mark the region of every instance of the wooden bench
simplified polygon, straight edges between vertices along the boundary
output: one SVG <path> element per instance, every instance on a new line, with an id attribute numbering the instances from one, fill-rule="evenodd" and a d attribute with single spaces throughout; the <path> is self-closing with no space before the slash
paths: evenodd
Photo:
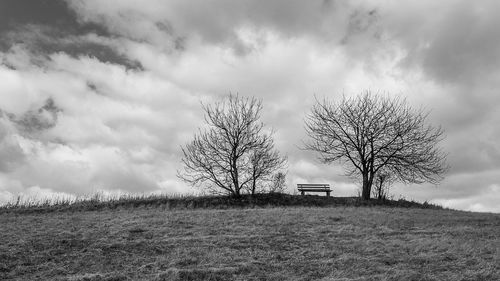
<path id="1" fill-rule="evenodd" d="M 297 184 L 297 187 L 298 189 L 301 193 L 301 195 L 305 195 L 305 192 L 325 192 L 329 198 L 331 192 L 330 185 L 328 184 Z"/>

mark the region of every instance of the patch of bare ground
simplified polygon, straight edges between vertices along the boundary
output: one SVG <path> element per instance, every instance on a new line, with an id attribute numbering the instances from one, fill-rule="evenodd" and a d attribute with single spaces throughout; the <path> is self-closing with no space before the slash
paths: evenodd
<path id="1" fill-rule="evenodd" d="M 376 207 L 302 207 L 171 210 L 151 207 L 78 212 L 6 213 L 0 215 L 0 280 L 229 280 L 500 280 L 500 215 L 443 210 Z"/>

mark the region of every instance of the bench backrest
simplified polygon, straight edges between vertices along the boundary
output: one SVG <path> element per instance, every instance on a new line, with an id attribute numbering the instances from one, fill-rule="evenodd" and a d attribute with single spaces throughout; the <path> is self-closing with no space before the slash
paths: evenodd
<path id="1" fill-rule="evenodd" d="M 298 189 L 330 189 L 330 185 L 328 184 L 297 184 Z"/>

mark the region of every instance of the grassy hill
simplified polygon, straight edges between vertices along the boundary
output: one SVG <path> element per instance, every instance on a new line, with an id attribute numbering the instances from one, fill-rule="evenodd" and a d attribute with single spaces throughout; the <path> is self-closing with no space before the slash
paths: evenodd
<path id="1" fill-rule="evenodd" d="M 207 200 L 178 201 L 178 205 L 147 201 L 136 204 L 129 203 L 103 205 L 95 204 L 93 208 L 71 207 L 1 209 L 0 217 L 0 280 L 500 280 L 500 215 L 426 208 L 422 205 L 410 208 L 394 207 L 399 204 L 389 202 L 389 207 L 368 202 L 364 207 L 354 199 L 329 199 L 313 196 L 301 199 L 295 196 L 271 202 L 272 197 L 258 199 L 251 202 L 247 199 L 229 202 L 217 197 Z"/>

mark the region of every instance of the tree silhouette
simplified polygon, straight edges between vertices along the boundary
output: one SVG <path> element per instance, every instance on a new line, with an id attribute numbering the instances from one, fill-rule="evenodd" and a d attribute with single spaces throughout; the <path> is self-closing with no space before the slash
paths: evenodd
<path id="1" fill-rule="evenodd" d="M 259 187 L 271 179 L 272 174 L 284 168 L 286 163 L 286 158 L 280 156 L 278 152 L 274 147 L 272 132 L 264 132 L 264 124 L 260 121 L 260 113 L 262 109 L 262 102 L 253 97 L 246 98 L 235 95 L 230 95 L 225 99 L 212 105 L 202 105 L 205 112 L 205 120 L 208 125 L 208 129 L 195 134 L 193 141 L 181 148 L 183 155 L 182 161 L 184 169 L 178 172 L 178 176 L 185 181 L 194 186 L 203 184 L 210 193 L 221 194 L 229 194 L 238 198 L 243 192 L 253 194 L 259 191 Z"/>
<path id="2" fill-rule="evenodd" d="M 305 121 L 306 131 L 310 139 L 305 148 L 317 152 L 322 163 L 330 163 L 337 161 L 344 165 L 347 175 L 362 178 L 362 199 L 370 199 L 372 185 L 377 174 L 382 170 L 404 183 L 417 183 L 428 182 L 437 184 L 449 167 L 445 163 L 445 155 L 437 146 L 442 139 L 443 129 L 426 125 L 427 114 L 421 110 L 414 110 L 407 104 L 406 100 L 378 96 L 367 92 L 359 96 L 352 98 L 344 98 L 338 103 L 334 103 L 325 99 L 321 101 L 317 101 Z"/>

